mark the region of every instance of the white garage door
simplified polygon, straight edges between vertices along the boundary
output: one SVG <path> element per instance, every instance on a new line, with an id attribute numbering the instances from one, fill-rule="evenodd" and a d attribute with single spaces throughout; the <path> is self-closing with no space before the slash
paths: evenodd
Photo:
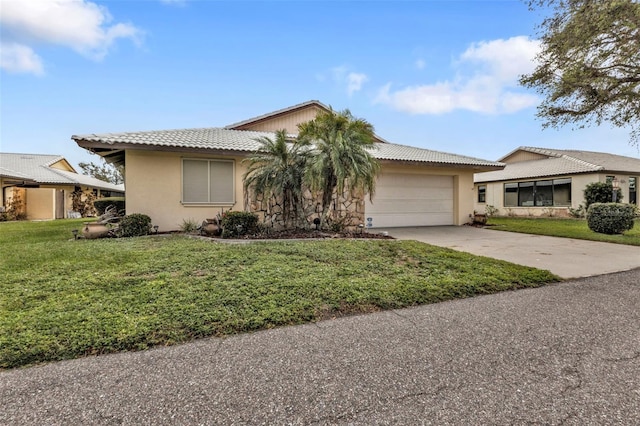
<path id="1" fill-rule="evenodd" d="M 453 176 L 434 176 L 393 173 L 388 173 L 380 176 L 376 186 L 376 191 L 372 203 L 367 197 L 365 203 L 365 218 L 372 218 L 372 224 L 373 228 L 390 227 L 454 225 L 453 208 Z"/>

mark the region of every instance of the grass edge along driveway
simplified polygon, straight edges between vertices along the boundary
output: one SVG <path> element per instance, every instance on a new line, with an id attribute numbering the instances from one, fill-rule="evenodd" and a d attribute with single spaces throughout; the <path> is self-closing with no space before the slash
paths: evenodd
<path id="1" fill-rule="evenodd" d="M 521 233 L 595 241 L 640 246 L 640 219 L 634 220 L 634 227 L 620 235 L 610 235 L 597 233 L 590 230 L 585 219 L 563 218 L 529 217 L 498 217 L 492 216 L 488 221 L 489 229 Z"/>
<path id="2" fill-rule="evenodd" d="M 39 223 L 0 223 L 0 275 L 4 277 L 0 285 L 0 370 L 51 361 L 173 344 L 207 336 L 220 336 L 321 320 L 343 315 L 404 307 L 542 285 L 562 280 L 548 272 L 411 241 L 377 240 L 337 240 L 290 242 L 258 242 L 250 244 L 220 244 L 178 236 L 70 241 L 71 229 L 79 227 L 80 221 L 65 220 Z"/>

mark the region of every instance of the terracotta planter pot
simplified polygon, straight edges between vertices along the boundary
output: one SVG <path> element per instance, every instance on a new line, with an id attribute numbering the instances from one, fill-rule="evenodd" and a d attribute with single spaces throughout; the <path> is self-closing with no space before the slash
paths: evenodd
<path id="1" fill-rule="evenodd" d="M 221 231 L 221 229 L 214 219 L 206 219 L 202 224 L 202 233 L 206 235 L 212 236 L 216 236 L 220 235 Z"/>
<path id="2" fill-rule="evenodd" d="M 487 216 L 484 214 L 475 214 L 474 217 L 474 223 L 485 225 L 487 221 Z"/>
<path id="3" fill-rule="evenodd" d="M 109 228 L 104 224 L 96 223 L 93 222 L 89 223 L 84 223 L 84 226 L 82 230 L 82 235 L 87 239 L 93 239 L 105 237 L 109 233 Z"/>

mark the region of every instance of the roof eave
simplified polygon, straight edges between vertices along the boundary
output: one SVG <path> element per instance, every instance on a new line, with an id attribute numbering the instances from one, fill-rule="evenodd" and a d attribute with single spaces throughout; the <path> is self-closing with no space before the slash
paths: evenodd
<path id="1" fill-rule="evenodd" d="M 426 166 L 442 168 L 472 169 L 485 172 L 502 170 L 505 165 L 487 165 L 475 164 L 457 163 L 437 162 L 414 160 L 392 159 L 384 158 L 386 159 L 378 159 L 379 162 L 384 164 L 386 163 L 415 165 L 420 166 Z"/>

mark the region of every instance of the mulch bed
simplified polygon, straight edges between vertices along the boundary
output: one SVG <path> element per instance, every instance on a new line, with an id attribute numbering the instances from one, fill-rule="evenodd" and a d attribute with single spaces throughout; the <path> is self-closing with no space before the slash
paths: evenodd
<path id="1" fill-rule="evenodd" d="M 332 239 L 336 238 L 345 239 L 394 239 L 393 237 L 377 232 L 358 231 L 352 232 L 329 232 L 314 230 L 285 230 L 283 231 L 272 232 L 255 235 L 246 235 L 239 238 L 244 239 L 326 239 Z"/>

